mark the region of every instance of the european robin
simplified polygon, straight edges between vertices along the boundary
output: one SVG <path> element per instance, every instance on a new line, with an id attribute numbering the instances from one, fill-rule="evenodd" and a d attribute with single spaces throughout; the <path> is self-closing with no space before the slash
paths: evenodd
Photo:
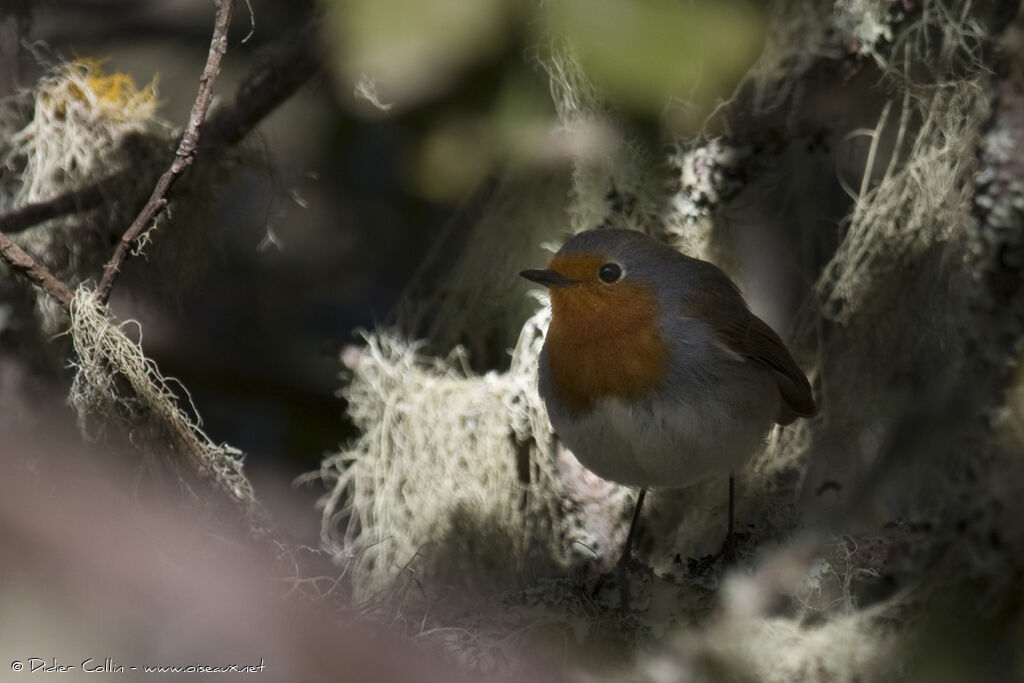
<path id="1" fill-rule="evenodd" d="M 771 426 L 816 414 L 816 407 L 808 380 L 776 333 L 750 310 L 731 279 L 713 264 L 688 256 L 640 232 L 620 229 L 597 229 L 579 233 L 566 242 L 543 270 L 525 270 L 519 275 L 549 288 L 552 318 L 539 359 L 538 387 L 557 435 L 583 465 L 607 480 L 641 488 L 619 567 L 628 559 L 639 514 L 647 488 L 683 488 L 717 475 L 729 475 L 729 518 L 726 548 L 732 548 L 733 474 L 763 446 Z"/>

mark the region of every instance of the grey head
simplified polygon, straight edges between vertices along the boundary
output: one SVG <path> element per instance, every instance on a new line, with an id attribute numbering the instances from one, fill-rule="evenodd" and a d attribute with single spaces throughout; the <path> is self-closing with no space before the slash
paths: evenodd
<path id="1" fill-rule="evenodd" d="M 782 400 L 777 422 L 787 424 L 797 418 L 814 416 L 817 410 L 808 380 L 776 333 L 765 323 L 751 312 L 738 289 L 728 276 L 715 265 L 683 254 L 671 247 L 638 231 L 607 228 L 590 230 L 577 234 L 565 242 L 552 261 L 579 254 L 599 254 L 604 260 L 621 268 L 619 278 L 650 286 L 654 291 L 662 311 L 662 324 L 670 335 L 696 322 L 705 325 L 722 346 L 740 358 L 769 372 L 777 385 Z M 522 276 L 550 287 L 570 286 L 574 280 L 560 277 L 551 270 L 523 271 Z"/>

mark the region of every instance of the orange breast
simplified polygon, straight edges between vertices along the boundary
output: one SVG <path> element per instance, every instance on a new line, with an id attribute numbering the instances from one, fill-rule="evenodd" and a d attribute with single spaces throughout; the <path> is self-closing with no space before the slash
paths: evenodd
<path id="1" fill-rule="evenodd" d="M 657 323 L 658 305 L 653 293 L 644 285 L 623 281 L 611 286 L 596 282 L 584 282 L 568 288 L 551 290 L 552 319 L 546 344 L 552 389 L 567 408 L 574 412 L 589 412 L 600 399 L 608 397 L 635 398 L 662 384 L 667 372 L 670 350 L 660 335 Z"/>

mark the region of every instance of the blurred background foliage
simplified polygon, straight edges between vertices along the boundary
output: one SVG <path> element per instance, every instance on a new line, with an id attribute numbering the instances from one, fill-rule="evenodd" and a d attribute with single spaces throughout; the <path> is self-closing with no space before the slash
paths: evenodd
<path id="1" fill-rule="evenodd" d="M 559 152 L 551 150 L 553 106 L 538 56 L 556 46 L 573 55 L 610 107 L 657 126 L 667 122 L 672 132 L 693 135 L 714 104 L 728 97 L 761 50 L 765 23 L 758 6 L 736 0 L 685 2 L 670 0 L 555 0 L 539 3 L 499 0 L 465 3 L 449 0 L 421 4 L 406 0 L 340 0 L 326 2 L 332 30 L 333 71 L 342 91 L 354 93 L 353 109 L 393 115 L 445 99 L 452 103 L 451 110 L 441 114 L 416 147 L 413 174 L 420 193 L 448 201 L 468 193 L 489 170 L 506 163 L 551 163 Z M 462 99 L 467 91 L 481 95 L 477 101 Z"/>

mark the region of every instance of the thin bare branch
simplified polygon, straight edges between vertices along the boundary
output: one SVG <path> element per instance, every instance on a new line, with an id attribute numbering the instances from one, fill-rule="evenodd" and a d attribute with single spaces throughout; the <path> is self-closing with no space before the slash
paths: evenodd
<path id="1" fill-rule="evenodd" d="M 67 310 L 70 306 L 73 295 L 67 285 L 58 279 L 44 266 L 38 262 L 2 232 L 0 232 L 0 257 L 9 264 L 12 269 L 26 277 L 61 304 Z"/>
<path id="2" fill-rule="evenodd" d="M 122 178 L 123 173 L 118 173 L 79 190 L 68 191 L 44 201 L 24 205 L 0 215 L 0 230 L 8 235 L 18 233 L 48 220 L 83 211 L 89 210 L 99 206 L 104 202 L 105 194 L 102 188 Z"/>
<path id="3" fill-rule="evenodd" d="M 100 301 L 105 303 L 109 298 L 112 287 L 124 263 L 133 253 L 137 239 L 166 206 L 168 193 L 176 181 L 193 163 L 198 145 L 200 131 L 212 98 L 213 85 L 220 70 L 220 65 L 227 48 L 227 33 L 234 6 L 234 0 L 217 0 L 217 13 L 207 61 L 200 79 L 198 94 L 192 108 L 187 126 L 183 134 L 170 168 L 161 176 L 145 206 L 122 237 L 115 252 L 104 273 L 97 290 Z"/>

